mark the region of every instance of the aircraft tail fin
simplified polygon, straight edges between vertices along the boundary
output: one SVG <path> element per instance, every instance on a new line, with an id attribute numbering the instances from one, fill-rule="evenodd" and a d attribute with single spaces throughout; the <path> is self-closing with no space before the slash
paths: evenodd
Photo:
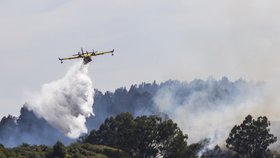
<path id="1" fill-rule="evenodd" d="M 58 58 L 61 62 L 62 65 L 63 62 L 63 58 L 62 60 L 59 56 Z"/>

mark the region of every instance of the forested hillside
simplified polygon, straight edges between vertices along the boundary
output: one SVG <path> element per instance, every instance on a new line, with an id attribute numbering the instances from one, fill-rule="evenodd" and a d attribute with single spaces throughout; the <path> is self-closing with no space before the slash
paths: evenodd
<path id="1" fill-rule="evenodd" d="M 99 128 L 91 131 L 88 135 L 81 136 L 78 141 L 66 146 L 58 140 L 53 146 L 39 145 L 31 145 L 24 143 L 17 147 L 6 149 L 4 145 L 0 145 L 0 158 L 88 158 L 86 157 L 94 158 L 150 158 L 154 157 L 171 158 L 230 158 L 267 158 L 280 157 L 276 150 L 271 152 L 268 148 L 269 145 L 275 143 L 278 139 L 269 131 L 270 121 L 265 117 L 260 116 L 256 120 L 249 114 L 245 119 L 242 124 L 234 126 L 225 142 L 228 149 L 222 148 L 217 145 L 214 149 L 205 148 L 207 145 L 207 140 L 202 141 L 192 144 L 188 143 L 188 135 L 182 132 L 175 122 L 170 119 L 164 119 L 156 115 L 134 117 L 129 113 L 121 113 L 114 117 L 106 118 Z"/>
<path id="2" fill-rule="evenodd" d="M 194 80 L 191 82 L 183 82 L 170 80 L 162 83 L 144 83 L 137 85 L 133 85 L 129 88 L 123 87 L 117 89 L 113 92 L 108 92 L 102 93 L 96 89 L 94 96 L 94 103 L 93 107 L 95 116 L 91 116 L 86 123 L 89 130 L 98 129 L 101 124 L 107 117 L 114 116 L 122 112 L 130 112 L 133 116 L 150 115 L 155 114 L 165 118 L 169 118 L 169 114 L 173 115 L 172 110 L 162 112 L 159 106 L 158 100 L 164 95 L 168 94 L 167 98 L 172 98 L 172 100 L 176 100 L 176 102 L 173 101 L 167 106 L 175 109 L 181 106 L 185 103 L 189 103 L 198 109 L 213 108 L 220 106 L 239 102 L 246 99 L 246 93 L 256 86 L 243 80 L 239 80 L 232 82 L 225 78 L 220 79 L 222 80 L 215 80 L 211 78 L 207 80 Z M 51 126 L 43 119 L 38 117 L 24 106 L 21 110 L 20 115 L 18 118 L 11 116 L 3 117 L 0 123 L 0 142 L 7 147 L 17 146 L 25 142 L 31 144 L 38 144 L 53 145 L 58 139 L 67 145 L 71 142 L 75 141 L 68 138 L 59 131 Z"/>

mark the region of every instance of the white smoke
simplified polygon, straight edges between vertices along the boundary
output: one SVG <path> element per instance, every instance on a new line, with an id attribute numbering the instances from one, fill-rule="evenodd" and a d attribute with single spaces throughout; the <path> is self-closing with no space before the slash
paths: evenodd
<path id="1" fill-rule="evenodd" d="M 190 83 L 184 83 L 177 85 L 161 88 L 154 99 L 155 104 L 159 111 L 168 114 L 170 118 L 176 122 L 179 126 L 189 137 L 189 142 L 196 143 L 205 139 L 210 139 L 207 147 L 211 148 L 218 144 L 218 145 L 223 146 L 225 145 L 225 141 L 234 125 L 241 123 L 248 114 L 250 114 L 257 117 L 260 111 L 264 111 L 265 105 L 260 106 L 262 101 L 261 95 L 263 90 L 264 85 L 261 83 L 249 83 L 242 80 L 238 80 L 234 82 L 230 82 L 227 78 L 217 81 L 211 78 L 206 81 L 196 80 Z"/>
<path id="2" fill-rule="evenodd" d="M 93 102 L 93 93 L 92 82 L 88 74 L 88 66 L 81 63 L 72 66 L 68 71 L 64 77 L 58 80 L 43 85 L 41 91 L 35 94 L 32 94 L 32 97 L 27 105 L 28 108 L 32 110 L 40 117 L 42 117 L 47 121 L 53 126 L 71 138 L 75 138 L 79 137 L 81 133 L 87 133 L 87 127 L 85 126 L 86 118 L 93 114 L 92 110 Z"/>

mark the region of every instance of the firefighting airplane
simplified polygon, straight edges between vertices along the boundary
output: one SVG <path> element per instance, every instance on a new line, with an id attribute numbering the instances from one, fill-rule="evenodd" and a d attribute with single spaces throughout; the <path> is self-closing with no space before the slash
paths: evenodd
<path id="1" fill-rule="evenodd" d="M 79 53 L 73 55 L 72 57 L 64 58 L 59 58 L 59 59 L 61 62 L 62 65 L 64 59 L 65 60 L 70 60 L 79 58 L 83 58 L 84 64 L 86 64 L 92 61 L 91 57 L 94 56 L 96 56 L 106 54 L 110 54 L 115 55 L 113 54 L 114 50 L 114 49 L 110 51 L 106 52 L 102 52 L 94 51 L 94 50 L 91 52 L 86 51 L 85 53 L 83 50 L 83 48 L 81 48 L 81 52 L 77 52 Z"/>

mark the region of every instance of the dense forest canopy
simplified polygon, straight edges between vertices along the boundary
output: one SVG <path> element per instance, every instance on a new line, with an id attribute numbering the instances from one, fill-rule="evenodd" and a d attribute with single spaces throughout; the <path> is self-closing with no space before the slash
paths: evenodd
<path id="1" fill-rule="evenodd" d="M 227 146 L 230 150 L 221 149 L 218 145 L 213 149 L 205 149 L 208 140 L 191 144 L 187 143 L 188 135 L 183 133 L 176 123 L 169 119 L 164 119 L 159 116 L 154 115 L 133 117 L 130 113 L 121 113 L 114 117 L 110 117 L 105 120 L 98 129 L 94 129 L 87 135 L 82 136 L 78 141 L 66 147 L 62 142 L 58 141 L 53 146 L 39 145 L 31 145 L 24 143 L 17 147 L 11 148 L 7 148 L 3 145 L 0 145 L 0 158 L 12 158 L 16 157 L 25 158 L 81 158 L 89 157 L 94 158 L 124 158 L 128 157 L 137 158 L 150 158 L 154 157 L 171 158 L 195 158 L 199 157 L 204 158 L 234 158 L 238 157 L 251 158 L 260 158 L 279 157 L 278 153 L 272 152 L 267 147 L 278 139 L 269 132 L 269 122 L 267 118 L 259 116 L 257 120 L 253 119 L 251 115 L 247 116 L 241 125 L 235 125 L 229 135 L 228 139 L 226 140 Z"/>

